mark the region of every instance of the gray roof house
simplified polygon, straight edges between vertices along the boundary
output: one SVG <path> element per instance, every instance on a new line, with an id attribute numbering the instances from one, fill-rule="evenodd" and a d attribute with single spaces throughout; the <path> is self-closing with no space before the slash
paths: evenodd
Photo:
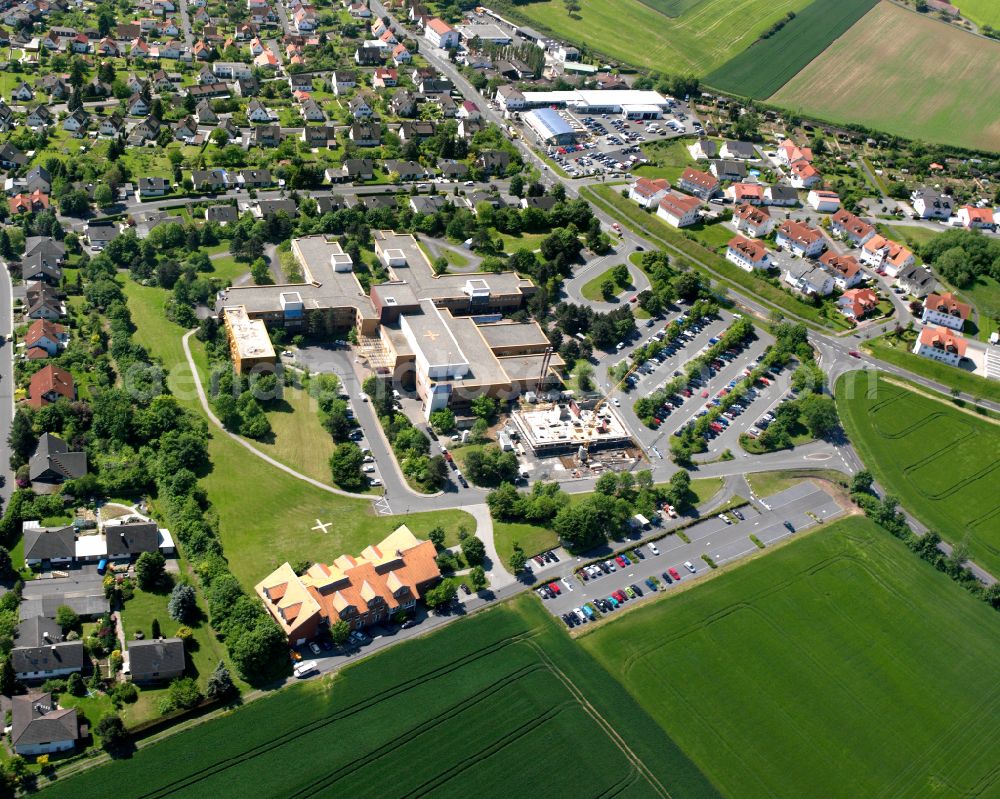
<path id="1" fill-rule="evenodd" d="M 81 640 L 65 641 L 61 628 L 54 620 L 38 615 L 21 622 L 16 631 L 14 645 L 10 655 L 13 668 L 18 679 L 23 681 L 42 680 L 81 671 L 84 665 L 84 646 Z"/>
<path id="2" fill-rule="evenodd" d="M 31 756 L 73 750 L 81 737 L 81 732 L 76 709 L 70 708 L 58 708 L 50 693 L 32 693 L 27 695 L 12 697 L 12 717 L 11 742 L 16 755 Z"/>
<path id="3" fill-rule="evenodd" d="M 145 683 L 171 680 L 183 675 L 185 667 L 185 655 L 183 641 L 179 638 L 162 639 L 130 642 L 127 649 L 123 654 L 123 671 L 132 682 Z"/>
<path id="4" fill-rule="evenodd" d="M 64 441 L 50 433 L 43 433 L 29 461 L 29 478 L 31 482 L 46 485 L 58 485 L 67 480 L 77 479 L 87 474 L 87 461 L 85 452 L 72 452 Z"/>
<path id="5" fill-rule="evenodd" d="M 135 557 L 145 552 L 154 552 L 159 550 L 159 531 L 155 522 L 138 521 L 116 525 L 106 524 L 104 530 L 107 542 L 108 557 L 114 559 L 123 559 Z"/>
<path id="6" fill-rule="evenodd" d="M 69 563 L 74 559 L 76 535 L 73 526 L 47 528 L 36 526 L 31 526 L 25 521 L 23 532 L 25 565 L 30 566 L 48 563 Z"/>

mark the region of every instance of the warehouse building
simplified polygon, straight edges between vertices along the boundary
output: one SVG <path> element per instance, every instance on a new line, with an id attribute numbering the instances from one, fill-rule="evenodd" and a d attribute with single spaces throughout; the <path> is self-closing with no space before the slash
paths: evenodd
<path id="1" fill-rule="evenodd" d="M 565 145 L 574 143 L 576 139 L 576 132 L 571 124 L 556 110 L 549 108 L 541 108 L 523 113 L 522 120 L 541 143 L 548 145 Z"/>

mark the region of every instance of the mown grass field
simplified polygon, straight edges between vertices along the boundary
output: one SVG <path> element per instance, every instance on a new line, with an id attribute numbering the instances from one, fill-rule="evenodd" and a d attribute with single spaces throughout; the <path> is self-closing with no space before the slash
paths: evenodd
<path id="1" fill-rule="evenodd" d="M 925 15 L 920 15 L 884 0 L 772 96 L 769 102 L 822 119 L 858 123 L 909 138 L 989 150 L 1000 150 L 1000 62 L 1000 42 L 974 36 Z"/>
<path id="2" fill-rule="evenodd" d="M 254 456 L 216 428 L 211 428 L 210 462 L 202 483 L 218 515 L 221 540 L 234 575 L 248 588 L 286 560 L 330 561 L 343 553 L 357 553 L 370 543 L 375 543 L 402 523 L 409 525 L 416 535 L 423 536 L 440 524 L 446 531 L 448 545 L 456 543 L 459 526 L 474 530 L 476 521 L 464 511 L 452 510 L 397 516 L 376 515 L 369 501 L 331 494 L 290 476 Z M 142 287 L 128 280 L 126 287 L 129 309 L 138 328 L 134 338 L 169 368 L 168 386 L 187 408 L 202 413 L 180 341 L 184 331 L 163 315 L 163 303 L 170 294 L 158 288 Z M 192 336 L 191 352 L 202 374 L 208 369 L 203 346 Z M 333 523 L 326 534 L 316 529 L 317 521 Z"/>
<path id="3" fill-rule="evenodd" d="M 614 282 L 611 274 L 615 267 L 610 267 L 582 285 L 580 290 L 583 297 L 588 300 L 596 302 L 605 302 L 610 301 L 604 297 L 601 287 L 605 280 L 612 282 L 614 285 L 616 296 L 632 288 L 634 284 L 630 274 L 630 279 L 627 284 L 622 285 Z"/>
<path id="4" fill-rule="evenodd" d="M 570 17 L 562 0 L 543 0 L 506 9 L 567 41 L 585 45 L 591 50 L 632 65 L 669 72 L 705 74 L 720 66 L 754 42 L 760 34 L 789 11 L 798 12 L 807 6 L 812 0 L 703 0 L 694 4 L 687 0 L 647 0 L 648 5 L 636 0 L 580 0 L 580 11 Z M 679 11 L 680 16 L 666 16 Z"/>
<path id="5" fill-rule="evenodd" d="M 707 85 L 738 95 L 764 99 L 775 93 L 828 47 L 872 8 L 878 0 L 816 0 L 803 9 L 777 33 L 748 47 L 705 78 Z"/>
<path id="6" fill-rule="evenodd" d="M 952 544 L 967 543 L 971 558 L 993 572 L 1000 571 L 1000 498 L 995 490 L 1000 481 L 1000 425 L 880 379 L 871 384 L 862 372 L 852 372 L 841 377 L 836 386 L 837 403 L 844 426 L 865 463 L 886 488 L 900 499 L 903 506 Z"/>
<path id="7" fill-rule="evenodd" d="M 133 758 L 97 768 L 47 789 L 42 795 L 54 798 L 87 796 L 199 798 L 378 796 L 456 798 L 520 795 L 547 796 L 700 799 L 719 794 L 628 693 L 571 641 L 533 597 L 525 596 L 419 640 L 403 643 L 333 677 L 295 686 L 137 752 Z"/>
<path id="8" fill-rule="evenodd" d="M 649 159 L 649 163 L 638 167 L 634 170 L 636 174 L 653 179 L 662 178 L 673 182 L 677 181 L 686 168 L 697 166 L 696 161 L 691 156 L 687 148 L 692 142 L 688 139 L 680 139 L 669 142 L 658 141 L 643 145 L 642 153 Z"/>
<path id="9" fill-rule="evenodd" d="M 1000 28 L 1000 5 L 994 0 L 955 0 L 954 4 L 959 8 L 963 16 L 973 21 L 978 25 L 989 25 L 995 28 Z"/>
<path id="10" fill-rule="evenodd" d="M 623 682 L 633 695 L 729 798 L 738 799 L 966 796 L 996 796 L 1000 739 L 992 732 L 1000 703 L 1000 661 L 997 657 L 1000 616 L 914 556 L 902 544 L 857 515 L 835 523 L 712 580 L 625 615 L 579 639 L 586 650 Z"/>

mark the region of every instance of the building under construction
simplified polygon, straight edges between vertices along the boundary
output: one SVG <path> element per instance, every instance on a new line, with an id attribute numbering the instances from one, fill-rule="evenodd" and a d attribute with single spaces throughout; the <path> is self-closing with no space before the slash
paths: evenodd
<path id="1" fill-rule="evenodd" d="M 518 410 L 513 412 L 512 419 L 520 435 L 521 441 L 537 456 L 555 455 L 579 451 L 592 452 L 603 449 L 632 447 L 633 442 L 622 420 L 608 404 L 598 405 L 596 411 L 583 408 L 574 400 L 534 407 L 529 410 Z"/>

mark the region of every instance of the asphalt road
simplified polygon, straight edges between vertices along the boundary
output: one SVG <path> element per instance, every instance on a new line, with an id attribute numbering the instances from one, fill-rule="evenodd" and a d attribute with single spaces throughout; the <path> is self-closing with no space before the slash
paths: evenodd
<path id="1" fill-rule="evenodd" d="M 654 594 L 643 581 L 654 575 L 668 592 L 675 584 L 668 586 L 660 575 L 673 567 L 685 583 L 709 572 L 710 568 L 702 558 L 705 553 L 718 565 L 746 556 L 759 548 L 748 538 L 752 533 L 766 546 L 815 526 L 817 522 L 809 513 L 824 521 L 831 520 L 842 514 L 842 509 L 828 494 L 811 483 L 805 482 L 741 510 L 746 520 L 729 524 L 714 516 L 685 529 L 691 543 L 686 543 L 676 534 L 655 541 L 660 554 L 655 556 L 646 544 L 640 548 L 646 557 L 625 567 L 616 566 L 616 571 L 585 582 L 574 573 L 579 566 L 597 557 L 612 558 L 614 552 L 635 548 L 633 544 L 579 558 L 563 560 L 557 567 L 539 575 L 559 585 L 561 594 L 553 599 L 545 599 L 543 605 L 558 617 L 592 599 L 606 597 L 614 591 L 634 583 L 640 587 L 646 600 Z M 690 561 L 697 571 L 693 574 L 683 565 Z M 785 520 L 792 524 L 796 533 L 790 532 L 784 525 Z M 656 532 L 645 532 L 645 538 L 652 536 Z"/>

